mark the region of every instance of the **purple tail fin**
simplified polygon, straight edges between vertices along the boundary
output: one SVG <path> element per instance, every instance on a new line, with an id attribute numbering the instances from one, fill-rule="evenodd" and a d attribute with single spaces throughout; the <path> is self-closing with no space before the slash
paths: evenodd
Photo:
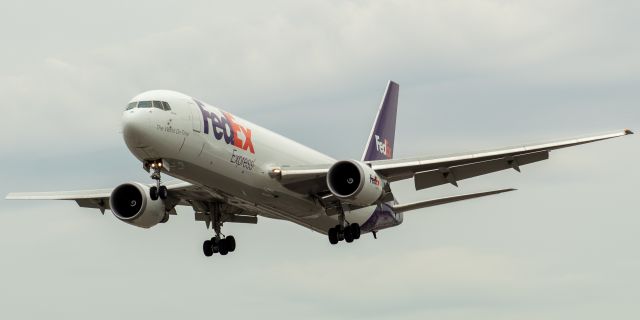
<path id="1" fill-rule="evenodd" d="M 396 120 L 399 89 L 399 85 L 392 81 L 389 82 L 384 95 L 363 155 L 362 161 L 384 160 L 393 158 L 393 149 L 395 134 Z"/>

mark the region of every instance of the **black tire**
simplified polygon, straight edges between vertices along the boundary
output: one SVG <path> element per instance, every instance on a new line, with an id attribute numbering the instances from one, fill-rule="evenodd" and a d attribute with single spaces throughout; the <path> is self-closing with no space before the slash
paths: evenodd
<path id="1" fill-rule="evenodd" d="M 151 200 L 155 201 L 156 200 L 158 199 L 158 188 L 155 186 L 154 186 L 150 188 L 150 192 L 149 193 Z"/>
<path id="2" fill-rule="evenodd" d="M 160 186 L 160 188 L 158 190 L 158 195 L 160 199 L 164 199 L 163 200 L 168 198 L 168 191 L 166 187 L 167 186 Z"/>
<path id="3" fill-rule="evenodd" d="M 218 243 L 219 253 L 222 255 L 227 255 L 229 251 L 228 244 L 229 243 L 225 240 L 227 239 L 220 239 L 220 241 Z"/>
<path id="4" fill-rule="evenodd" d="M 360 238 L 361 234 L 361 230 L 359 224 L 355 223 L 352 223 L 351 225 L 351 229 L 353 234 L 353 238 L 357 240 L 358 239 Z"/>
<path id="5" fill-rule="evenodd" d="M 218 242 L 219 240 L 214 237 L 212 237 L 210 241 L 214 253 L 219 253 L 219 246 Z"/>
<path id="6" fill-rule="evenodd" d="M 329 242 L 333 245 L 337 244 L 339 242 L 338 235 L 338 230 L 335 228 L 330 228 L 328 232 L 328 234 Z"/>
<path id="7" fill-rule="evenodd" d="M 354 236 L 352 228 L 349 226 L 347 226 L 344 230 L 344 238 L 347 243 L 350 243 L 354 241 Z"/>
<path id="8" fill-rule="evenodd" d="M 209 257 L 213 255 L 213 250 L 211 241 L 207 240 L 205 240 L 203 244 L 203 252 L 206 257 Z"/>
<path id="9" fill-rule="evenodd" d="M 236 242 L 234 237 L 233 236 L 229 236 L 225 238 L 225 239 L 227 243 L 228 248 L 228 252 L 234 252 L 236 248 Z"/>

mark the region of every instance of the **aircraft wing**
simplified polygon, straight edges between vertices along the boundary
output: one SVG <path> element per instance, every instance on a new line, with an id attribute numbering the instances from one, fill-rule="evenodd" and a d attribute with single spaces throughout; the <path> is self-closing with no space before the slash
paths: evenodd
<path id="1" fill-rule="evenodd" d="M 521 166 L 548 159 L 550 151 L 554 150 L 634 134 L 629 129 L 611 133 L 573 139 L 492 150 L 435 157 L 416 157 L 412 158 L 370 161 L 366 162 L 379 174 L 391 182 L 407 179 L 414 178 L 416 190 L 428 188 L 449 183 L 457 186 L 457 181 L 507 169 L 513 169 L 520 171 Z M 278 177 L 285 186 L 297 192 L 315 194 L 328 190 L 326 183 L 326 176 L 331 164 L 317 166 L 283 167 L 275 169 Z"/>
<path id="2" fill-rule="evenodd" d="M 223 215 L 222 218 L 224 222 L 247 223 L 257 224 L 256 213 L 245 206 L 238 206 L 233 204 L 227 203 L 223 197 L 204 188 L 187 182 L 177 180 L 163 183 L 169 191 L 169 198 L 164 202 L 169 214 L 176 215 L 175 206 L 181 205 L 194 207 L 196 221 L 204 221 L 208 228 L 212 222 L 209 213 L 208 203 L 215 200 L 223 201 L 220 208 Z M 5 198 L 9 200 L 73 200 L 77 202 L 80 207 L 99 209 L 104 214 L 105 210 L 110 209 L 109 199 L 114 188 L 103 189 L 70 191 L 38 192 L 29 192 L 9 193 Z"/>
<path id="3" fill-rule="evenodd" d="M 9 193 L 5 198 L 9 200 L 73 200 L 77 202 L 80 207 L 100 209 L 104 214 L 104 210 L 109 209 L 109 198 L 114 188 L 108 188 L 106 189 L 99 189 L 71 191 L 37 192 L 23 192 Z M 179 181 L 172 181 L 164 184 L 171 193 L 177 205 L 190 205 L 187 200 L 195 200 L 206 201 L 212 199 L 212 195 L 198 187 L 187 182 Z"/>

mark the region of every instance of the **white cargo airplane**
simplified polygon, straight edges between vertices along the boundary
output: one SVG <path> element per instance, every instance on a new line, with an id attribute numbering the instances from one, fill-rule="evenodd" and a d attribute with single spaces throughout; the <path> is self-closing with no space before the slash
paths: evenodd
<path id="1" fill-rule="evenodd" d="M 516 190 L 504 189 L 399 205 L 391 191 L 390 182 L 414 178 L 416 191 L 449 183 L 455 185 L 461 180 L 507 169 L 520 170 L 521 166 L 547 159 L 551 150 L 633 134 L 630 130 L 563 141 L 436 157 L 418 157 L 392 160 L 399 86 L 389 81 L 361 160 L 337 160 L 189 96 L 171 91 L 148 91 L 133 98 L 123 113 L 123 136 L 127 147 L 142 163 L 144 169 L 152 173 L 155 184 L 128 182 L 111 189 L 26 193 L 10 193 L 6 199 L 74 200 L 82 207 L 110 209 L 118 219 L 134 226 L 148 228 L 168 221 L 178 205 L 191 206 L 195 212 L 195 219 L 213 227 L 216 236 L 203 242 L 203 252 L 207 256 L 217 253 L 224 255 L 235 250 L 236 244 L 233 236 L 224 236 L 220 230 L 224 223 L 257 223 L 257 216 L 290 221 L 328 236 L 331 245 L 343 240 L 350 243 L 365 233 L 373 232 L 402 224 L 404 212 L 417 209 Z M 166 174 L 182 180 L 162 184 L 160 174 Z"/>

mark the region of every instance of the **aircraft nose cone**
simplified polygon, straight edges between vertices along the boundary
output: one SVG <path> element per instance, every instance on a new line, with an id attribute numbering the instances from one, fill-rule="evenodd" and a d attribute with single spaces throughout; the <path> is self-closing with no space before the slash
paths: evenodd
<path id="1" fill-rule="evenodd" d="M 141 112 L 141 110 L 131 110 L 124 113 L 122 121 L 122 127 L 123 137 L 127 145 L 131 148 L 136 148 L 145 147 L 149 143 L 148 138 L 149 132 L 151 128 L 149 118 L 147 112 Z"/>

